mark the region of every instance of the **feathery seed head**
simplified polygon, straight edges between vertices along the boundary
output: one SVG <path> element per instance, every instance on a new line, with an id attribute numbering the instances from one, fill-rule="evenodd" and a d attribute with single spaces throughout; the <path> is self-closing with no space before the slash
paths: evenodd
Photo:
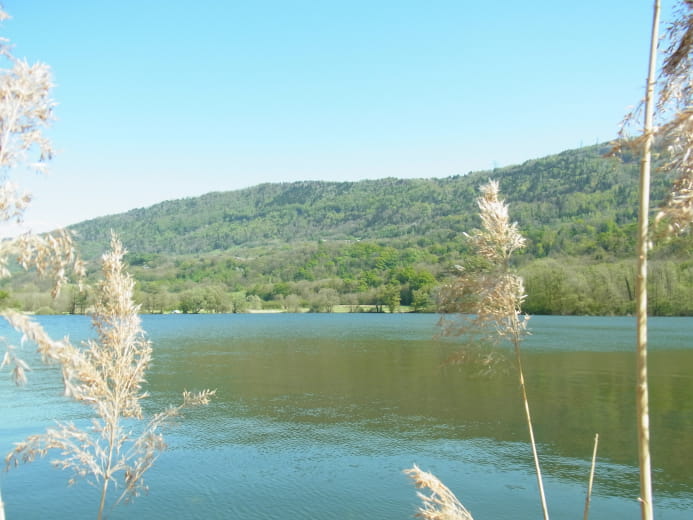
<path id="1" fill-rule="evenodd" d="M 414 482 L 415 487 L 422 489 L 428 489 L 429 493 L 417 492 L 418 497 L 422 500 L 422 506 L 419 508 L 416 516 L 428 520 L 473 520 L 470 512 L 464 507 L 451 490 L 444 485 L 436 476 L 431 473 L 423 471 L 415 463 L 412 467 L 404 471 Z"/>

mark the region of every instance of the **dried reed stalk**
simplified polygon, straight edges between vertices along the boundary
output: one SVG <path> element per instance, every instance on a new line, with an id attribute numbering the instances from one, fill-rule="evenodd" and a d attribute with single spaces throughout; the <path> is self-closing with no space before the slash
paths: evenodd
<path id="1" fill-rule="evenodd" d="M 593 452 L 590 472 L 587 492 L 584 511 L 583 516 L 583 520 L 588 520 L 589 510 L 591 499 L 594 476 L 595 473 L 596 459 L 598 444 L 599 435 L 598 432 L 595 436 Z"/>
<path id="2" fill-rule="evenodd" d="M 643 520 L 652 520 L 653 516 L 651 465 L 649 442 L 650 438 L 649 425 L 649 403 L 647 366 L 647 272 L 649 241 L 649 209 L 650 187 L 651 153 L 653 140 L 654 94 L 660 6 L 659 0 L 655 0 L 652 27 L 650 53 L 645 102 L 645 114 L 643 130 L 644 139 L 642 153 L 639 191 L 640 195 L 638 227 L 636 294 L 636 320 L 637 376 L 636 389 L 638 444 L 640 475 L 641 515 Z"/>
<path id="3" fill-rule="evenodd" d="M 416 516 L 428 520 L 474 520 L 470 512 L 464 507 L 451 490 L 444 485 L 440 480 L 431 473 L 421 470 L 417 465 L 413 465 L 413 467 L 403 471 L 413 480 L 416 487 L 420 489 L 428 489 L 430 494 L 425 494 L 421 492 L 416 493 L 421 500 L 423 505 L 419 508 Z"/>
<path id="4" fill-rule="evenodd" d="M 674 10 L 674 19 L 669 25 L 664 36 L 663 64 L 658 79 L 655 78 L 660 10 L 660 0 L 654 0 L 646 93 L 645 98 L 638 108 L 627 115 L 621 134 L 621 142 L 614 147 L 616 151 L 626 146 L 634 146 L 641 153 L 640 199 L 637 254 L 638 260 L 636 316 L 637 320 L 637 382 L 636 391 L 641 514 L 643 519 L 653 519 L 651 468 L 649 445 L 649 406 L 647 372 L 647 254 L 649 246 L 649 182 L 653 144 L 664 157 L 662 169 L 678 174 L 666 201 L 657 214 L 656 222 L 665 224 L 663 238 L 692 231 L 693 215 L 693 0 L 679 0 Z M 644 120 L 641 136 L 628 140 L 627 130 L 637 118 L 644 108 Z"/>

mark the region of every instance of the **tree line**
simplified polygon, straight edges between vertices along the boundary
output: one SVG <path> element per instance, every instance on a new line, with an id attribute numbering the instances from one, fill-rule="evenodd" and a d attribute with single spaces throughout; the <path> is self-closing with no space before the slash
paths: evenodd
<path id="1" fill-rule="evenodd" d="M 256 256 L 242 258 L 216 255 L 173 256 L 129 253 L 130 270 L 137 281 L 135 298 L 145 313 L 249 312 L 254 310 L 332 312 L 338 305 L 351 311 L 392 311 L 437 312 L 438 288 L 453 274 L 457 263 L 473 263 L 474 257 L 459 244 L 454 247 L 425 248 L 363 241 L 351 243 L 322 242 L 297 244 L 282 251 L 260 248 L 253 251 Z M 583 256 L 551 256 L 532 258 L 526 253 L 519 256 L 517 271 L 524 278 L 527 298 L 523 308 L 530 314 L 583 315 L 628 315 L 634 312 L 635 261 L 625 258 L 605 261 Z M 674 256 L 669 247 L 658 250 L 650 265 L 649 294 L 651 315 L 693 316 L 693 260 Z M 72 285 L 55 300 L 51 299 L 47 286 L 34 280 L 23 282 L 19 274 L 13 284 L 0 293 L 3 301 L 26 311 L 40 313 L 83 313 L 91 306 L 92 296 Z"/>

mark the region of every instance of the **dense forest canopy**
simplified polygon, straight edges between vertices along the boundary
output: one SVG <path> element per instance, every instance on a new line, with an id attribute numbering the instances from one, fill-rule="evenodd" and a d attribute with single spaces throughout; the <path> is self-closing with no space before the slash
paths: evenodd
<path id="1" fill-rule="evenodd" d="M 525 307 L 529 313 L 592 314 L 626 314 L 633 311 L 633 257 L 637 211 L 638 159 L 625 155 L 618 159 L 606 157 L 610 145 L 602 144 L 568 151 L 509 167 L 442 178 L 365 180 L 358 182 L 332 182 L 312 181 L 260 185 L 238 191 L 210 193 L 199 197 L 170 201 L 116 215 L 102 217 L 71 226 L 84 258 L 93 260 L 106 250 L 113 229 L 129 250 L 128 260 L 138 283 L 138 297 L 145 311 L 240 311 L 254 307 L 294 310 L 307 307 L 316 311 L 330 310 L 337 304 L 396 309 L 402 304 L 418 310 L 435 310 L 435 290 L 457 263 L 470 254 L 462 234 L 478 226 L 476 200 L 479 185 L 493 177 L 529 245 L 518 257 L 518 267 L 525 278 L 528 296 Z M 689 236 L 668 242 L 653 254 L 653 312 L 657 314 L 693 314 L 691 240 Z M 51 303 L 35 296 L 36 286 L 5 288 L 28 310 L 38 310 L 36 306 L 77 310 L 87 305 L 88 296 L 63 296 L 64 302 Z M 663 173 L 654 178 L 652 190 L 653 208 L 665 198 L 670 179 Z"/>
<path id="2" fill-rule="evenodd" d="M 571 244 L 575 235 L 589 234 L 582 226 L 597 226 L 612 234 L 615 227 L 632 223 L 636 213 L 637 163 L 627 158 L 623 161 L 603 157 L 609 146 L 599 145 L 571 151 L 505 168 L 438 179 L 386 179 L 355 182 L 324 182 L 316 181 L 261 185 L 237 191 L 212 193 L 199 197 L 164 202 L 148 208 L 135 209 L 123 214 L 99 218 L 75 225 L 84 256 L 90 258 L 98 256 L 108 243 L 110 228 L 120 234 L 131 252 L 167 254 L 197 254 L 264 245 L 322 240 L 387 240 L 414 237 L 433 243 L 443 243 L 476 225 L 475 199 L 479 185 L 491 177 L 498 180 L 516 219 L 532 240 L 531 256 L 546 256 L 552 247 L 568 254 L 581 254 L 580 245 Z M 662 181 L 654 186 L 653 199 L 663 199 L 666 183 Z M 603 238 L 601 246 L 608 250 L 620 247 Z"/>

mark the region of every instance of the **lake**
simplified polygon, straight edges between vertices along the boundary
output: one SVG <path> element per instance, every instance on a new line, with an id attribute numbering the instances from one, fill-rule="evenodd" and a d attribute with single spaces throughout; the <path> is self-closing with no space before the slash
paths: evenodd
<path id="1" fill-rule="evenodd" d="M 108 512 L 109 519 L 411 519 L 418 504 L 416 491 L 402 471 L 414 463 L 438 476 L 478 519 L 542 518 L 530 449 L 513 359 L 496 363 L 490 372 L 481 365 L 448 362 L 467 344 L 463 338 L 438 338 L 437 316 L 406 314 L 273 314 L 269 315 L 183 315 L 143 316 L 143 325 L 154 345 L 154 362 L 149 373 L 149 414 L 178 402 L 181 390 L 218 389 L 212 405 L 193 410 L 167 433 L 168 448 L 145 477 L 151 492 Z M 582 518 L 595 432 L 600 438 L 590 519 L 639 518 L 634 389 L 634 318 L 533 317 L 523 348 L 523 360 L 551 518 Z M 693 508 L 693 334 L 692 318 L 654 318 L 650 320 L 650 399 L 656 518 L 663 520 L 690 519 Z M 45 459 L 3 473 L 0 482 L 8 520 L 94 518 L 98 503 L 98 490 L 83 483 L 67 488 L 68 473 L 52 468 Z M 85 422 L 90 408 L 63 399 L 57 369 L 40 365 L 24 346 L 33 367 L 27 387 L 14 388 L 5 369 L 0 380 L 0 450 L 4 453 L 29 434 L 42 432 L 55 419 Z M 89 318 L 58 316 L 39 319 L 54 336 L 69 334 L 74 342 L 91 335 Z M 13 336 L 3 323 L 0 336 Z"/>

